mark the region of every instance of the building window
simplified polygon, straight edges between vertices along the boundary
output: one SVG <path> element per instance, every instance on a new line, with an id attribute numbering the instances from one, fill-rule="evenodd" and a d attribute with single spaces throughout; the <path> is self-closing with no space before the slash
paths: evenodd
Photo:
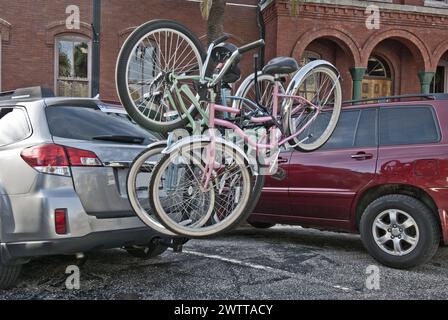
<path id="1" fill-rule="evenodd" d="M 321 79 L 316 79 L 308 78 L 308 80 L 303 83 L 300 89 L 300 95 L 305 98 L 311 100 L 315 98 L 316 97 L 316 93 L 319 88 Z M 305 51 L 300 61 L 300 65 L 303 66 L 313 61 L 321 59 L 321 56 L 317 53 L 310 51 Z"/>
<path id="2" fill-rule="evenodd" d="M 321 59 L 321 55 L 320 55 L 317 53 L 310 51 L 305 51 L 302 56 L 300 63 L 303 66 L 310 62 Z"/>
<path id="3" fill-rule="evenodd" d="M 448 61 L 442 60 L 441 60 L 438 65 L 433 79 L 430 86 L 430 92 L 433 93 L 448 93 Z"/>
<path id="4" fill-rule="evenodd" d="M 55 88 L 58 96 L 86 97 L 90 97 L 91 77 L 91 46 L 89 40 L 81 37 L 71 36 L 67 36 L 56 39 L 56 51 L 55 55 L 56 67 L 56 81 Z"/>
<path id="5" fill-rule="evenodd" d="M 379 57 L 370 57 L 368 63 L 368 67 L 366 72 L 366 76 L 372 78 L 379 78 L 390 79 L 391 75 L 390 68 L 387 62 L 383 59 Z"/>
<path id="6" fill-rule="evenodd" d="M 448 0 L 425 0 L 424 4 L 426 5 L 424 6 L 435 7 L 444 7 L 444 8 L 448 7 Z"/>
<path id="7" fill-rule="evenodd" d="M 373 56 L 369 58 L 366 74 L 363 81 L 362 90 L 362 98 L 365 99 L 375 98 L 387 96 L 392 96 L 392 85 L 393 83 L 392 78 L 391 69 L 388 63 L 382 58 L 377 56 Z"/>
<path id="8" fill-rule="evenodd" d="M 155 42 L 148 41 L 148 43 L 136 48 L 131 57 L 130 62 L 128 76 L 128 82 L 130 87 L 130 91 L 134 100 L 141 99 L 146 93 L 151 91 L 150 85 L 154 79 L 161 71 L 158 62 L 161 59 Z"/>

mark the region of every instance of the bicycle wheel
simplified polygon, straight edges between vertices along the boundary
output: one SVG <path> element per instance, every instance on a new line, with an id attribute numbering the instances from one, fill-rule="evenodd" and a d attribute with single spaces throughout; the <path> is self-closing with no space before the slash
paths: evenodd
<path id="1" fill-rule="evenodd" d="M 273 76 L 265 74 L 260 73 L 257 79 L 259 91 L 260 104 L 271 110 L 273 103 L 273 97 L 275 81 Z M 235 95 L 237 97 L 244 98 L 255 103 L 256 101 L 255 82 L 255 78 L 254 74 L 250 74 L 243 82 Z M 232 107 L 237 109 L 242 110 L 243 113 L 247 114 L 255 110 L 255 107 L 249 103 L 242 100 L 234 100 Z M 280 93 L 284 93 L 285 91 L 284 87 L 281 84 L 279 88 Z"/>
<path id="2" fill-rule="evenodd" d="M 127 178 L 127 194 L 132 208 L 142 222 L 152 229 L 164 235 L 171 236 L 175 234 L 168 230 L 157 220 L 152 211 L 149 201 L 149 187 L 151 175 L 156 164 L 162 157 L 161 152 L 166 148 L 167 144 L 162 142 L 150 146 L 135 159 L 130 168 Z"/>
<path id="3" fill-rule="evenodd" d="M 180 107 L 182 100 L 191 115 L 195 115 L 196 109 L 191 100 L 183 92 L 179 96 L 173 92 L 169 77 L 170 72 L 176 75 L 187 74 L 193 76 L 198 76 L 203 65 L 204 51 L 198 38 L 184 26 L 173 21 L 165 20 L 155 20 L 144 24 L 138 28 L 130 35 L 121 49 L 117 63 L 116 74 L 116 81 L 119 98 L 130 116 L 140 125 L 149 130 L 165 134 L 185 125 L 188 120 Z M 194 84 L 192 80 L 179 81 L 179 88 L 185 84 L 194 92 Z"/>
<path id="4" fill-rule="evenodd" d="M 150 199 L 152 208 L 157 219 L 168 229 L 178 235 L 190 238 L 200 238 L 218 235 L 231 229 L 247 218 L 246 208 L 250 198 L 251 188 L 251 177 L 250 172 L 243 156 L 234 149 L 217 142 L 215 148 L 216 152 L 215 165 L 208 185 L 204 189 L 204 179 L 210 142 L 201 142 L 188 145 L 174 151 L 170 154 L 165 156 L 157 165 L 152 176 L 150 186 Z"/>
<path id="5" fill-rule="evenodd" d="M 283 123 L 285 131 L 288 136 L 301 132 L 298 136 L 289 141 L 298 151 L 305 152 L 310 152 L 318 149 L 326 143 L 333 133 L 339 120 L 342 104 L 342 90 L 338 72 L 330 65 L 325 62 L 321 63 L 315 61 L 316 66 L 312 67 L 305 75 L 298 74 L 299 78 L 292 81 L 296 84 L 292 89 L 288 89 L 287 95 L 303 97 L 310 103 L 299 103 L 292 99 L 288 99 L 284 108 Z"/>

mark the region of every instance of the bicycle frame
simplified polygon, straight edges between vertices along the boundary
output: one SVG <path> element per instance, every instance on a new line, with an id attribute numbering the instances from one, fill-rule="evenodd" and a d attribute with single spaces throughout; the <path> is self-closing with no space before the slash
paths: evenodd
<path id="1" fill-rule="evenodd" d="M 271 136 L 271 142 L 267 144 L 256 142 L 237 125 L 226 120 L 216 118 L 216 112 L 222 112 L 236 115 L 240 115 L 241 111 L 230 107 L 211 103 L 209 107 L 209 115 L 208 119 L 209 125 L 209 134 L 211 138 L 211 144 L 209 152 L 209 159 L 206 170 L 207 174 L 204 183 L 204 188 L 210 181 L 213 170 L 216 153 L 215 148 L 215 135 L 213 129 L 216 127 L 221 127 L 233 130 L 239 136 L 246 142 L 257 150 L 264 149 L 271 150 L 276 149 L 280 146 L 286 145 L 290 140 L 296 138 L 306 130 L 317 117 L 320 113 L 320 108 L 301 96 L 296 96 L 279 93 L 279 82 L 275 81 L 273 96 L 272 116 L 255 117 L 251 117 L 250 122 L 259 125 L 265 124 L 277 118 L 279 111 L 279 101 L 282 99 L 296 100 L 300 104 L 293 109 L 292 114 L 299 112 L 301 108 L 305 105 L 314 107 L 316 111 L 312 118 L 299 130 L 294 134 L 290 136 L 277 139 L 275 133 L 277 127 L 274 123 L 269 129 Z M 242 97 L 230 96 L 229 99 L 234 100 L 240 100 L 248 102 L 252 105 L 259 109 L 257 105 Z M 277 162 L 279 153 L 272 160 Z M 303 115 L 306 110 L 303 110 L 299 117 Z"/>
<path id="2" fill-rule="evenodd" d="M 180 102 L 181 111 L 186 115 L 194 131 L 197 129 L 197 123 L 190 114 L 185 104 L 181 98 L 183 92 L 191 101 L 200 114 L 202 119 L 200 125 L 207 125 L 211 143 L 208 152 L 208 158 L 203 188 L 206 188 L 210 181 L 212 173 L 215 167 L 216 145 L 216 137 L 213 129 L 218 127 L 232 130 L 241 138 L 258 152 L 264 149 L 271 151 L 285 145 L 292 139 L 296 138 L 305 131 L 318 116 L 322 112 L 320 108 L 301 96 L 297 96 L 279 93 L 280 83 L 276 81 L 274 87 L 272 113 L 270 116 L 252 117 L 248 120 L 253 124 L 261 126 L 270 122 L 278 117 L 279 111 L 280 99 L 287 103 L 298 102 L 298 104 L 292 111 L 292 115 L 299 113 L 298 118 L 300 119 L 304 114 L 306 110 L 300 110 L 305 106 L 309 106 L 315 109 L 315 113 L 300 130 L 290 136 L 277 138 L 276 133 L 277 125 L 273 124 L 269 129 L 271 137 L 270 143 L 262 143 L 253 139 L 241 128 L 228 120 L 216 118 L 216 113 L 221 112 L 234 115 L 241 115 L 241 110 L 212 102 L 208 104 L 208 110 L 204 110 L 201 106 L 198 97 L 193 93 L 188 85 L 184 84 L 179 89 L 178 85 L 179 81 L 186 80 L 198 81 L 202 78 L 198 76 L 177 76 L 172 74 L 171 79 L 173 83 L 171 89 L 178 98 Z M 228 97 L 223 97 L 224 102 L 227 98 L 233 100 L 240 100 L 244 103 L 247 103 L 259 110 L 259 106 L 253 102 L 243 97 L 233 96 Z M 173 97 L 170 92 L 168 98 L 173 108 L 177 110 Z M 270 159 L 275 166 L 279 153 L 277 152 L 274 159 Z M 260 142 L 267 137 L 263 136 Z"/>
<path id="3" fill-rule="evenodd" d="M 196 95 L 192 92 L 188 85 L 184 84 L 179 89 L 178 85 L 179 81 L 188 80 L 198 81 L 201 78 L 198 76 L 180 76 L 170 75 L 173 82 L 172 88 L 179 100 L 182 111 L 187 117 L 194 130 L 196 126 L 196 122 L 191 116 L 181 97 L 181 93 L 184 93 L 191 101 L 201 115 L 201 123 L 207 125 L 209 129 L 213 129 L 217 127 L 221 127 L 233 130 L 254 148 L 261 149 L 271 148 L 277 145 L 281 146 L 285 145 L 288 141 L 297 137 L 302 134 L 317 117 L 320 113 L 320 108 L 301 96 L 297 96 L 279 93 L 280 84 L 277 81 L 274 86 L 272 116 L 252 117 L 249 121 L 254 124 L 261 125 L 268 123 L 278 116 L 279 112 L 279 102 L 283 99 L 285 103 L 289 100 L 294 100 L 299 103 L 293 110 L 291 114 L 295 114 L 301 110 L 305 105 L 313 107 L 316 111 L 313 117 L 298 131 L 293 135 L 286 137 L 282 137 L 281 140 L 268 144 L 264 144 L 251 140 L 249 136 L 237 125 L 226 120 L 216 118 L 216 112 L 222 112 L 235 115 L 240 115 L 240 110 L 211 102 L 208 107 L 208 111 L 203 109 L 200 105 L 200 102 Z M 223 97 L 224 102 L 226 99 L 235 100 L 240 100 L 251 105 L 258 110 L 259 108 L 255 103 L 244 97 L 232 96 L 227 97 Z M 173 96 L 169 93 L 168 98 L 173 108 L 176 109 L 176 105 L 174 101 Z M 273 125 L 270 130 L 274 130 L 278 127 Z M 300 118 L 306 110 L 303 110 L 299 117 Z"/>

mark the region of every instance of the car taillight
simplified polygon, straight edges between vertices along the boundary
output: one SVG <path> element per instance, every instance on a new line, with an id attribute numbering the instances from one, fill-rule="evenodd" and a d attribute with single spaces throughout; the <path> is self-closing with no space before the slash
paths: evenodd
<path id="1" fill-rule="evenodd" d="M 64 235 L 67 234 L 68 230 L 67 229 L 67 209 L 56 209 L 55 212 L 55 230 L 56 234 L 60 235 Z"/>
<path id="2" fill-rule="evenodd" d="M 51 144 L 36 146 L 25 149 L 21 152 L 21 156 L 25 162 L 38 171 L 43 173 L 59 175 L 66 176 L 71 176 L 69 165 L 69 162 L 64 149 L 62 146 Z"/>
<path id="3" fill-rule="evenodd" d="M 66 176 L 71 176 L 70 166 L 78 167 L 89 166 L 97 167 L 103 165 L 96 155 L 96 154 L 90 151 L 84 150 L 53 144 L 46 144 L 32 147 L 25 149 L 21 152 L 21 156 L 25 162 L 38 171 L 43 173 Z"/>
<path id="4" fill-rule="evenodd" d="M 102 162 L 100 161 L 95 153 L 90 151 L 72 148 L 66 147 L 66 149 L 68 156 L 71 167 L 72 166 L 80 167 L 85 166 L 89 166 L 98 167 L 102 166 Z"/>

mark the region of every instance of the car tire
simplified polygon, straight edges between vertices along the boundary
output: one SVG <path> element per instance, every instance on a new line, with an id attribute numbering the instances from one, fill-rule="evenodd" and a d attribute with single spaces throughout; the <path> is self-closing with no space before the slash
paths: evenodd
<path id="1" fill-rule="evenodd" d="M 154 258 L 164 253 L 168 248 L 167 246 L 157 243 L 149 243 L 149 244 L 142 246 L 138 246 L 128 247 L 124 249 L 131 255 L 131 256 L 145 260 Z"/>
<path id="2" fill-rule="evenodd" d="M 270 223 L 260 222 L 254 222 L 248 221 L 249 224 L 253 227 L 257 229 L 268 229 L 273 227 L 277 224 Z"/>
<path id="3" fill-rule="evenodd" d="M 1 290 L 9 289 L 15 286 L 19 278 L 22 267 L 22 265 L 5 265 L 0 263 L 0 290 Z"/>
<path id="4" fill-rule="evenodd" d="M 379 262 L 389 267 L 399 269 L 409 269 L 425 263 L 431 259 L 435 254 L 439 246 L 441 236 L 439 223 L 435 215 L 424 203 L 410 196 L 396 194 L 384 196 L 374 201 L 367 207 L 362 216 L 360 223 L 360 232 L 362 241 L 368 252 Z"/>

